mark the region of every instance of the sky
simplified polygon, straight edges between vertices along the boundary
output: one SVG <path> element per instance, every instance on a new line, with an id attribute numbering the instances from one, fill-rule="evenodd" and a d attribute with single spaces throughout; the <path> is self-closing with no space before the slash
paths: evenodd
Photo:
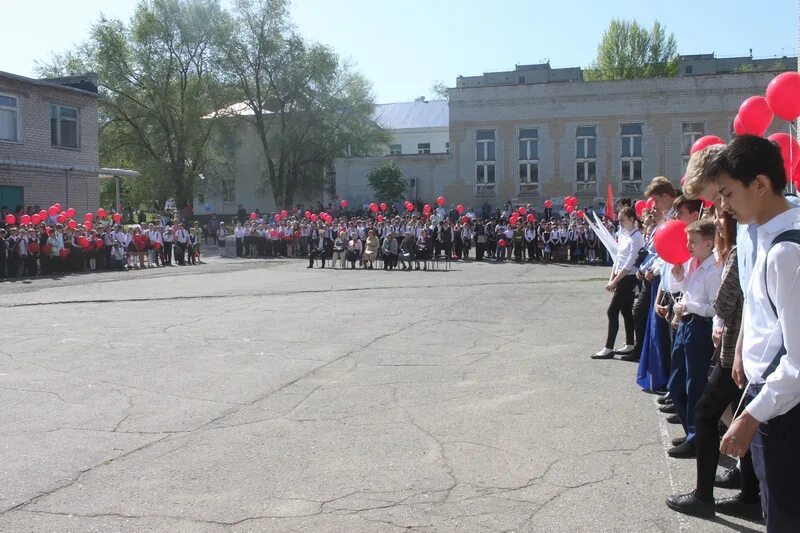
<path id="1" fill-rule="evenodd" d="M 552 67 L 586 66 L 594 59 L 600 38 L 612 17 L 635 20 L 649 27 L 657 19 L 676 35 L 679 54 L 716 53 L 719 58 L 751 54 L 757 58 L 796 55 L 798 24 L 798 0 L 769 0 L 763 3 L 750 0 L 670 0 L 547 0 L 293 0 L 291 10 L 296 27 L 307 38 L 330 46 L 372 82 L 377 103 L 410 101 L 419 96 L 432 97 L 431 85 L 440 81 L 454 87 L 456 77 L 513 69 L 515 65 L 549 61 Z M 0 0 L 0 16 L 4 26 L 0 36 L 0 70 L 27 76 L 35 76 L 35 64 L 84 40 L 101 11 L 108 16 L 129 19 L 138 0 L 81 0 L 72 3 L 61 0 Z"/>

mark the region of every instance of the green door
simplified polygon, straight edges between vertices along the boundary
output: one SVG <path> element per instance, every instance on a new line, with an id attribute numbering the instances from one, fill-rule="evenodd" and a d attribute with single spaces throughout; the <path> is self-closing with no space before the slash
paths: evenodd
<path id="1" fill-rule="evenodd" d="M 5 207 L 10 211 L 13 212 L 18 205 L 24 206 L 23 187 L 9 186 L 0 186 L 0 208 Z"/>

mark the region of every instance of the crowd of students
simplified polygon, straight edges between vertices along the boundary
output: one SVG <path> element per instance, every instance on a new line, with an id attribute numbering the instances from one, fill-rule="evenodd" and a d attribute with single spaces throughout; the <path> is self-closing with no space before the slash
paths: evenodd
<path id="1" fill-rule="evenodd" d="M 675 458 L 696 458 L 696 486 L 691 492 L 667 497 L 666 505 L 679 512 L 709 518 L 718 513 L 758 520 L 765 516 L 768 532 L 800 532 L 800 509 L 797 505 L 800 483 L 800 332 L 796 321 L 800 311 L 800 213 L 796 197 L 784 195 L 788 179 L 779 147 L 767 139 L 743 134 L 726 145 L 713 145 L 691 156 L 682 196 L 666 178 L 654 178 L 644 194 L 654 203 L 641 220 L 630 206 L 620 210 L 617 252 L 606 289 L 613 294 L 608 310 L 608 332 L 604 348 L 591 357 L 597 360 L 615 357 L 638 362 L 637 384 L 645 390 L 662 394 L 658 399 L 661 411 L 670 415 L 669 422 L 681 425 L 686 435 L 673 441 L 668 455 Z M 686 243 L 691 257 L 686 263 L 671 264 L 658 254 L 667 255 L 658 231 L 667 232 L 673 217 L 685 222 Z M 720 453 L 738 459 L 738 465 L 717 476 Z M 734 497 L 714 500 L 714 486 L 740 489 Z M 625 345 L 614 349 L 621 314 L 625 327 Z M 734 416 L 720 441 L 720 423 L 729 409 Z M 705 210 L 699 198 L 713 199 L 713 206 Z"/>
<path id="2" fill-rule="evenodd" d="M 87 221 L 83 224 L 58 223 L 55 216 L 42 220 L 35 224 L 29 221 L 29 217 L 15 217 L 13 223 L 0 228 L 0 279 L 11 279 L 63 273 L 105 270 L 126 270 L 178 265 L 193 265 L 200 262 L 200 228 L 196 224 L 188 228 L 180 223 L 165 226 L 159 221 L 148 224 L 132 224 L 127 226 L 97 217 L 93 222 Z"/>
<path id="3" fill-rule="evenodd" d="M 489 219 L 479 219 L 472 211 L 460 216 L 454 210 L 449 213 L 443 210 L 428 216 L 419 213 L 406 215 L 349 217 L 344 215 L 326 221 L 292 217 L 276 222 L 261 218 L 236 224 L 232 231 L 236 245 L 236 255 L 240 257 L 308 257 L 308 268 L 312 268 L 317 260 L 323 269 L 328 261 L 332 267 L 373 269 L 377 263 L 385 270 L 426 270 L 432 260 L 482 260 L 528 262 L 541 261 L 569 262 L 585 264 L 610 264 L 609 255 L 593 230 L 575 213 L 555 218 L 547 209 L 544 220 L 538 220 L 531 205 L 515 210 L 516 215 L 501 212 Z M 228 233 L 222 223 L 216 237 L 221 240 Z"/>

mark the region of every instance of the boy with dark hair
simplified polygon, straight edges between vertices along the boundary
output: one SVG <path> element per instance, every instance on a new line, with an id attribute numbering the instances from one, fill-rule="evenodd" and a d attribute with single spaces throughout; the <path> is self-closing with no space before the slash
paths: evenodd
<path id="1" fill-rule="evenodd" d="M 716 231 L 713 220 L 703 219 L 691 223 L 686 229 L 689 250 L 692 258 L 686 265 L 676 265 L 671 269 L 674 280 L 672 287 L 682 292 L 682 297 L 674 306 L 675 321 L 679 323 L 672 354 L 672 365 L 668 387 L 679 418 L 686 432 L 686 440 L 668 451 L 670 457 L 687 458 L 695 456 L 694 440 L 695 434 L 695 408 L 706 385 L 711 360 L 714 350 L 712 339 L 712 320 L 715 314 L 713 303 L 721 283 L 722 266 L 718 265 L 713 253 Z M 710 507 L 713 513 L 713 500 Z"/>
<path id="2" fill-rule="evenodd" d="M 783 194 L 787 180 L 780 151 L 777 145 L 761 137 L 745 135 L 735 138 L 710 164 L 709 174 L 717 179 L 722 207 L 741 223 L 758 225 L 756 257 L 745 298 L 740 341 L 734 360 L 733 378 L 740 387 L 745 387 L 746 408 L 733 422 L 723 438 L 720 450 L 724 454 L 740 458 L 750 448 L 756 473 L 760 481 L 762 505 L 767 521 L 767 531 L 800 531 L 800 508 L 797 504 L 798 481 L 800 477 L 800 340 L 797 318 L 800 314 L 800 286 L 797 281 L 800 270 L 800 210 L 792 208 Z"/>

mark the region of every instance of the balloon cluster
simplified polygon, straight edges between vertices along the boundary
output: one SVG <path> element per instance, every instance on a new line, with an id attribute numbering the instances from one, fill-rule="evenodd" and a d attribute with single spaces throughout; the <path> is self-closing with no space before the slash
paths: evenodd
<path id="1" fill-rule="evenodd" d="M 42 210 L 31 215 L 25 214 L 21 215 L 18 221 L 14 214 L 7 214 L 4 220 L 7 225 L 11 226 L 16 224 L 17 222 L 23 226 L 44 224 L 49 228 L 53 223 L 64 225 L 68 228 L 74 230 L 80 226 L 86 231 L 92 231 L 95 215 L 90 212 L 85 214 L 83 224 L 79 224 L 75 218 L 77 211 L 73 208 L 69 208 L 63 212 L 60 203 L 55 203 L 46 210 Z M 105 209 L 98 208 L 97 215 L 97 219 L 107 219 L 107 213 Z M 111 217 L 114 223 L 120 223 L 122 219 L 121 214 L 116 213 Z"/>

